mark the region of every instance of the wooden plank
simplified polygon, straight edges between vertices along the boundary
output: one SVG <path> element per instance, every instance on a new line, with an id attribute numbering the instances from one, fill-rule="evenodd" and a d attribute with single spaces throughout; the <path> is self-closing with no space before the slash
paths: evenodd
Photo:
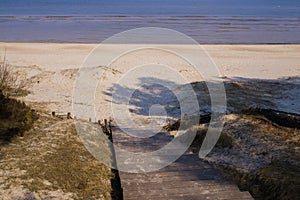
<path id="1" fill-rule="evenodd" d="M 236 185 L 222 177 L 219 172 L 215 170 L 207 163 L 197 157 L 197 155 L 187 152 L 173 163 L 166 167 L 157 171 L 146 173 L 133 173 L 119 172 L 123 189 L 123 195 L 125 200 L 131 200 L 143 199 L 148 200 L 171 199 L 175 200 L 180 199 L 198 200 L 205 199 L 253 199 L 249 193 L 240 191 Z M 157 149 L 169 142 L 171 137 L 163 133 L 149 139 L 133 138 L 135 137 L 128 136 L 117 127 L 112 127 L 114 143 L 120 147 L 129 151 L 138 152 L 146 152 Z M 133 161 L 131 165 L 135 164 Z"/>

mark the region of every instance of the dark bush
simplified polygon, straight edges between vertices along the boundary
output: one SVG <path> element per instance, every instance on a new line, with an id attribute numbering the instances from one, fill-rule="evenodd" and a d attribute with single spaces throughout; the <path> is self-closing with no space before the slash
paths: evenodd
<path id="1" fill-rule="evenodd" d="M 4 96 L 1 90 L 0 91 L 0 143 L 6 143 L 11 141 L 11 139 L 17 135 L 19 135 L 23 136 L 24 132 L 29 129 L 32 125 L 35 119 L 37 119 L 37 114 L 33 111 L 32 111 L 30 107 L 26 106 L 26 104 L 19 101 L 15 99 L 11 99 Z"/>

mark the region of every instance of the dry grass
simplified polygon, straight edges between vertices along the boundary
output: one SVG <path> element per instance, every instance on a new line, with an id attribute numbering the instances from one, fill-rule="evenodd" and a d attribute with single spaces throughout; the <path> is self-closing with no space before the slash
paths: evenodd
<path id="1" fill-rule="evenodd" d="M 2 145 L 6 143 L 9 143 L 11 139 L 17 135 L 23 135 L 23 134 L 26 130 L 30 129 L 34 121 L 37 117 L 36 113 L 23 103 L 15 99 L 6 98 L 2 93 L 1 89 L 0 92 L 0 145 Z"/>
<path id="2" fill-rule="evenodd" d="M 181 143 L 188 145 L 191 140 L 192 142 L 190 145 L 191 150 L 195 153 L 199 151 L 205 138 L 207 134 L 208 128 L 208 124 L 210 123 L 207 123 L 203 124 L 195 125 L 189 128 L 183 133 L 179 135 L 175 134 Z M 233 139 L 227 132 L 223 131 L 220 136 L 215 146 L 221 148 L 231 148 L 233 144 Z M 180 120 L 178 120 L 173 123 L 167 124 L 164 128 L 168 131 L 177 131 L 180 126 Z"/>
<path id="3" fill-rule="evenodd" d="M 206 136 L 208 128 L 205 124 L 202 124 L 198 126 L 194 126 L 188 129 L 183 135 L 179 136 L 181 141 L 185 144 L 185 140 L 189 141 L 188 138 L 191 135 L 193 135 L 193 133 L 197 133 L 196 134 L 190 147 L 193 152 L 199 152 L 199 151 Z M 233 139 L 225 132 L 222 132 L 215 146 L 221 148 L 231 148 L 232 146 Z"/>
<path id="4" fill-rule="evenodd" d="M 208 159 L 213 165 L 218 167 L 223 173 L 223 175 L 232 179 L 238 184 L 241 189 L 250 191 L 253 196 L 257 199 L 297 199 L 299 193 L 300 185 L 299 173 L 300 159 L 299 149 L 300 145 L 300 133 L 299 129 L 276 126 L 271 122 L 267 120 L 262 116 L 258 115 L 231 115 L 227 117 L 226 125 L 223 130 L 233 138 L 233 144 L 232 151 L 225 152 L 219 151 L 215 151 L 212 156 Z"/>
<path id="5" fill-rule="evenodd" d="M 78 136 L 72 120 L 62 120 L 45 115 L 41 115 L 37 122 L 34 124 L 34 128 L 27 132 L 24 138 L 16 138 L 8 145 L 1 148 L 1 155 L 3 155 L 0 161 L 0 174 L 4 181 L 0 183 L 0 189 L 8 196 L 7 200 L 13 198 L 11 190 L 15 190 L 21 187 L 26 189 L 27 193 L 36 199 L 50 198 L 53 199 L 111 199 L 111 185 L 110 181 L 113 176 L 109 167 L 106 166 L 95 159 L 85 148 L 82 144 Z"/>
<path id="6" fill-rule="evenodd" d="M 291 128 L 275 125 L 263 116 L 259 115 L 243 115 L 240 120 L 244 120 L 247 123 L 253 124 L 255 125 L 255 129 L 251 131 L 256 131 L 262 134 L 260 135 L 263 136 L 268 136 L 276 138 L 276 140 L 283 142 L 283 141 L 287 143 L 289 145 L 296 146 L 300 146 L 300 138 L 299 129 L 293 128 Z"/>
<path id="7" fill-rule="evenodd" d="M 4 96 L 15 95 L 26 95 L 28 92 L 24 90 L 28 84 L 27 85 L 26 77 L 24 77 L 10 65 L 8 64 L 6 60 L 6 56 L 4 56 L 2 60 L 0 56 L 0 90 L 6 95 Z"/>

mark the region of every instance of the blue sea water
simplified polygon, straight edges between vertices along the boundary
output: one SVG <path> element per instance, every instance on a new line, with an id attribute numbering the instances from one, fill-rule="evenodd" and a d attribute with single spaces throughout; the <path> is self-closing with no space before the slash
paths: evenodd
<path id="1" fill-rule="evenodd" d="M 43 1 L 31 0 L 24 1 L 18 0 L 0 0 L 0 41 L 19 42 L 67 42 L 90 43 L 98 43 L 116 33 L 134 28 L 147 27 L 157 27 L 170 28 L 186 34 L 201 43 L 300 43 L 300 0 L 128 0 L 124 1 L 110 0 L 47 0 Z"/>

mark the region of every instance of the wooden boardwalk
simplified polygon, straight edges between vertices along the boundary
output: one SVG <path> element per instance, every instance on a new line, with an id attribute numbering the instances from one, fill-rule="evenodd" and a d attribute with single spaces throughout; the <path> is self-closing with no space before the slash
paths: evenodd
<path id="1" fill-rule="evenodd" d="M 253 199 L 248 192 L 241 192 L 235 184 L 225 179 L 205 161 L 199 159 L 198 156 L 189 152 L 187 152 L 175 162 L 164 168 L 157 171 L 145 173 L 128 173 L 120 171 L 119 173 L 123 190 L 123 196 L 125 200 L 144 200 L 177 199 L 191 200 L 212 199 Z M 114 143 L 119 147 L 128 151 L 135 152 L 145 152 L 154 151 L 160 148 L 172 140 L 172 137 L 164 133 L 159 133 L 152 137 L 145 139 L 138 138 L 129 136 L 117 127 L 112 127 L 113 137 Z"/>

